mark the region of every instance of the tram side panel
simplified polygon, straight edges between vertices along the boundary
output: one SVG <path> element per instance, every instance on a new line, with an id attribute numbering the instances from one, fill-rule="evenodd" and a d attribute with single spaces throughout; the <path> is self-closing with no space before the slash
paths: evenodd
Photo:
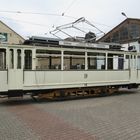
<path id="1" fill-rule="evenodd" d="M 129 71 L 125 71 L 117 70 L 119 71 L 115 70 L 117 71 L 112 70 L 112 71 L 110 70 L 106 70 L 108 71 L 93 71 L 93 72 L 91 71 L 87 73 L 87 85 L 90 86 L 102 86 L 117 85 L 123 85 L 128 84 L 130 83 L 129 78 Z"/>
<path id="2" fill-rule="evenodd" d="M 137 70 L 137 84 L 140 85 L 140 70 Z"/>
<path id="3" fill-rule="evenodd" d="M 24 85 L 23 83 L 24 90 L 29 90 L 36 89 L 34 90 L 43 89 L 47 89 L 62 88 L 66 88 L 71 87 L 69 88 L 78 87 L 82 86 L 82 85 L 84 82 L 84 78 L 83 76 L 84 72 L 80 71 L 49 71 L 24 71 Z"/>
<path id="4" fill-rule="evenodd" d="M 24 84 L 23 86 L 24 90 L 41 90 L 46 89 L 65 88 L 83 87 L 94 86 L 100 86 L 119 85 L 124 85 L 131 84 L 129 78 L 129 71 L 24 71 Z"/>
<path id="5" fill-rule="evenodd" d="M 16 69 L 17 70 L 12 69 L 9 69 L 8 72 L 8 87 L 9 91 L 13 91 L 13 90 L 17 91 L 18 90 L 22 90 L 23 88 L 23 70 L 18 69 L 20 70 Z"/>
<path id="6" fill-rule="evenodd" d="M 8 90 L 8 83 L 7 70 L 3 70 L 3 72 L 1 69 L 0 74 L 0 91 L 1 93 L 9 91 Z"/>

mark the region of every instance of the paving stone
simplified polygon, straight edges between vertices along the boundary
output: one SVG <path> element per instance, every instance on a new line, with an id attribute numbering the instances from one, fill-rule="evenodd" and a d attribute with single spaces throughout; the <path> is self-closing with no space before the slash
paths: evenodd
<path id="1" fill-rule="evenodd" d="M 31 100 L 27 99 L 20 101 L 14 103 L 10 102 L 8 104 L 4 104 L 4 101 L 0 101 L 0 140 L 60 140 L 94 140 L 139 140 L 140 138 L 140 91 L 134 92 L 129 91 L 124 94 L 99 98 L 93 98 L 78 100 L 61 101 L 49 102 L 39 102 L 35 103 Z"/>
<path id="2" fill-rule="evenodd" d="M 21 119 L 19 119 L 8 110 L 7 111 L 7 107 L 1 106 L 0 107 L 0 140 L 39 140 L 39 138 L 37 138 L 30 128 L 25 126 L 26 125 L 19 120 Z"/>
<path id="3" fill-rule="evenodd" d="M 118 96 L 112 96 L 101 98 L 94 98 L 90 99 L 78 100 L 59 102 L 49 103 L 47 104 L 43 103 L 38 106 L 39 107 L 40 107 L 47 112 L 50 112 L 62 118 L 75 126 L 80 128 L 89 133 L 94 135 L 101 140 L 117 140 L 140 139 L 140 106 L 140 96 L 139 92 L 137 93 L 125 94 Z"/>

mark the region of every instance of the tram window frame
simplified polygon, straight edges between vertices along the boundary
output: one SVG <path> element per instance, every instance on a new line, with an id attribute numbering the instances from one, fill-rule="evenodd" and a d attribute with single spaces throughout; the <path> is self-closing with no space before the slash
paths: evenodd
<path id="1" fill-rule="evenodd" d="M 21 59 L 21 50 L 19 49 L 17 49 L 17 69 L 21 69 L 21 62 L 22 64 Z"/>
<path id="2" fill-rule="evenodd" d="M 95 57 L 88 57 L 88 70 L 96 70 L 97 68 L 97 58 Z M 92 64 L 95 63 L 95 65 Z"/>
<path id="3" fill-rule="evenodd" d="M 50 69 L 55 70 L 61 70 L 61 56 L 56 56 L 58 55 L 55 56 L 51 56 L 50 60 L 51 58 L 51 62 Z"/>
<path id="4" fill-rule="evenodd" d="M 37 49 L 36 52 L 36 69 L 39 70 L 61 70 L 61 51 L 55 50 L 49 50 L 41 49 Z"/>
<path id="5" fill-rule="evenodd" d="M 127 54 L 124 59 L 124 70 L 129 70 L 130 68 L 130 55 Z"/>
<path id="6" fill-rule="evenodd" d="M 0 70 L 5 70 L 6 68 L 6 57 L 7 53 L 6 55 L 6 49 L 0 48 Z"/>
<path id="7" fill-rule="evenodd" d="M 137 58 L 137 69 L 140 70 L 140 55 L 138 55 Z"/>
<path id="8" fill-rule="evenodd" d="M 137 56 L 134 54 L 130 54 L 129 63 L 129 69 L 137 69 L 137 64 L 136 59 L 137 61 Z"/>
<path id="9" fill-rule="evenodd" d="M 28 70 L 32 70 L 32 57 L 33 53 L 32 55 L 32 50 L 24 50 L 24 69 Z M 26 53 L 27 52 L 29 53 Z"/>
<path id="10" fill-rule="evenodd" d="M 63 65 L 64 70 L 85 70 L 85 52 L 71 51 L 64 51 L 64 67 Z"/>
<path id="11" fill-rule="evenodd" d="M 36 69 L 39 70 L 46 70 L 50 69 L 49 64 L 48 66 L 49 62 L 49 56 L 45 57 L 36 57 Z M 42 63 L 39 61 L 45 61 L 46 64 L 42 65 L 39 65 Z"/>
<path id="12" fill-rule="evenodd" d="M 106 64 L 106 54 L 105 53 L 93 52 L 88 52 L 88 70 L 105 70 Z M 91 60 L 93 60 L 95 64 L 93 65 L 91 65 Z"/>
<path id="13" fill-rule="evenodd" d="M 10 53 L 9 57 L 10 55 L 9 60 L 9 67 L 10 69 L 14 69 L 14 49 L 10 49 L 9 52 Z"/>
<path id="14" fill-rule="evenodd" d="M 107 60 L 108 61 L 107 64 L 108 64 L 107 67 L 108 70 L 124 70 L 124 54 L 118 54 L 112 53 L 108 53 Z M 117 66 L 115 66 L 115 65 L 115 59 L 117 60 L 117 64 L 116 62 Z M 121 66 L 120 64 L 121 61 Z"/>
<path id="15" fill-rule="evenodd" d="M 136 60 L 137 56 L 135 55 L 134 54 L 133 61 L 133 69 L 137 69 L 137 64 Z"/>

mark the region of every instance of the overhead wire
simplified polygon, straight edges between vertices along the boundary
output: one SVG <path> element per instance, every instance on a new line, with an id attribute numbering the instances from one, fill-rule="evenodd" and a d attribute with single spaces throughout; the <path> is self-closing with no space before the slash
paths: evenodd
<path id="1" fill-rule="evenodd" d="M 34 12 L 28 12 L 18 11 L 14 11 L 0 10 L 0 13 L 4 13 L 17 14 L 23 14 L 32 15 L 36 15 L 51 16 L 61 17 L 63 16 L 61 14 L 49 13 Z M 14 19 L 3 17 L 1 17 L 1 18 L 13 21 L 13 20 L 17 22 L 20 22 L 33 25 L 42 26 L 49 26 L 47 25 L 39 24 L 31 22 L 20 20 Z M 62 17 L 66 18 L 70 18 L 75 19 L 77 18 L 68 15 L 65 15 Z M 54 26 L 53 24 L 52 28 Z"/>
<path id="2" fill-rule="evenodd" d="M 71 15 L 66 15 L 66 14 L 67 9 L 66 11 L 62 13 L 65 13 L 63 16 L 62 15 L 62 14 L 48 13 L 44 13 L 34 12 L 30 12 L 16 11 L 12 11 L 0 10 L 0 13 L 9 13 L 14 14 L 12 13 L 21 14 L 27 14 L 40 15 L 53 16 L 57 16 L 62 17 L 76 19 L 79 17 L 69 16 Z M 105 26 L 110 28 L 111 26 L 101 23 L 97 22 L 95 22 L 92 20 L 90 20 L 91 22 L 99 25 Z M 77 0 L 73 0 L 71 4 L 67 7 L 70 7 L 68 9 L 70 9 L 74 3 L 74 1 L 75 1 Z M 24 21 L 27 22 L 29 21 Z M 19 19 L 18 21 L 20 21 Z M 35 24 L 34 22 L 33 24 Z"/>
<path id="3" fill-rule="evenodd" d="M 91 19 L 89 19 L 90 22 L 96 24 L 103 26 L 105 26 L 109 28 L 113 28 L 112 27 L 103 23 L 96 22 Z"/>
<path id="4" fill-rule="evenodd" d="M 66 10 L 64 10 L 64 12 L 62 14 L 63 17 L 66 13 L 67 12 L 69 11 L 71 7 L 75 4 L 77 0 L 73 0 L 66 8 Z"/>
<path id="5" fill-rule="evenodd" d="M 30 12 L 16 11 L 8 11 L 0 10 L 1 13 L 10 13 L 14 14 L 12 13 L 21 14 L 26 14 L 39 15 L 47 15 L 50 16 L 48 15 L 53 16 L 61 16 L 63 15 L 52 13 L 44 13 L 34 12 Z"/>
<path id="6" fill-rule="evenodd" d="M 16 11 L 12 11 L 0 10 L 0 13 L 4 12 L 3 13 L 19 14 L 28 14 L 29 15 L 30 14 L 35 15 L 39 15 L 52 16 L 56 16 L 68 18 L 77 19 L 77 17 L 73 17 L 73 16 L 66 15 L 66 12 L 69 11 L 74 4 L 76 0 L 73 0 L 67 8 L 62 14 L 48 13 L 34 12 L 30 12 Z M 44 27 L 48 27 L 48 25 L 35 23 L 23 20 L 12 19 L 12 18 L 1 17 L 1 18 L 14 21 L 19 22 L 20 22 L 33 25 Z M 107 26 L 105 27 L 112 28 L 109 26 L 101 23 L 95 22 L 94 23 L 92 19 L 92 21 L 90 20 L 92 23 L 97 24 L 103 26 Z M 54 26 L 53 24 L 52 29 Z"/>
<path id="7" fill-rule="evenodd" d="M 35 23 L 23 20 L 19 20 L 11 18 L 4 17 L 0 16 L 0 18 L 12 21 L 25 23 L 33 25 L 42 26 L 48 27 L 47 26 L 49 25 Z"/>
<path id="8" fill-rule="evenodd" d="M 70 10 L 70 9 L 74 4 L 77 0 L 72 0 L 70 4 L 65 8 L 61 14 L 62 17 L 66 17 L 74 19 L 78 19 L 77 18 L 67 15 L 66 14 L 67 11 Z M 58 20 L 58 18 L 57 18 L 54 23 L 56 23 Z M 55 26 L 56 25 L 51 26 L 54 28 Z"/>
<path id="9" fill-rule="evenodd" d="M 41 13 L 37 12 L 30 12 L 16 11 L 10 11 L 0 10 L 0 13 L 4 13 L 17 14 L 26 14 L 30 15 L 28 14 L 33 15 L 38 15 L 51 16 L 55 16 L 62 17 L 62 14 L 48 13 L 43 13 L 39 12 Z M 76 17 L 71 16 L 67 15 L 63 15 L 63 17 L 76 19 Z"/>

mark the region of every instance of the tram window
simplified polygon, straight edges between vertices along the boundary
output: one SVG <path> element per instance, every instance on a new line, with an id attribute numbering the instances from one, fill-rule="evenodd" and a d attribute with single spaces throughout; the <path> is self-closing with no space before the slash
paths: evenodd
<path id="1" fill-rule="evenodd" d="M 17 69 L 21 69 L 21 50 L 18 49 L 17 52 Z"/>
<path id="2" fill-rule="evenodd" d="M 109 57 L 108 58 L 108 69 L 111 69 L 112 71 L 113 67 L 113 58 Z"/>
<path id="3" fill-rule="evenodd" d="M 134 69 L 138 68 L 137 67 L 136 59 L 136 55 L 134 55 L 133 64 L 134 62 Z"/>
<path id="4" fill-rule="evenodd" d="M 136 56 L 135 55 L 131 55 L 130 60 L 130 68 L 132 69 L 136 69 L 137 66 L 135 65 L 137 65 L 136 60 Z"/>
<path id="5" fill-rule="evenodd" d="M 10 59 L 9 57 L 10 63 L 10 69 L 13 69 L 14 67 L 14 50 L 12 49 L 10 49 Z"/>
<path id="6" fill-rule="evenodd" d="M 99 54 L 101 55 L 97 56 L 97 69 L 101 70 L 99 69 L 105 69 L 105 56 L 103 54 Z"/>
<path id="7" fill-rule="evenodd" d="M 48 70 L 46 69 L 60 70 L 61 68 L 61 53 L 62 52 L 58 51 L 42 50 L 44 49 L 40 50 L 39 48 L 36 52 L 37 57 L 36 62 L 36 68 L 40 70 L 45 70 L 43 69 Z"/>
<path id="8" fill-rule="evenodd" d="M 53 69 L 60 70 L 61 68 L 61 57 L 59 56 L 54 56 L 56 57 L 51 57 L 51 69 Z"/>
<path id="9" fill-rule="evenodd" d="M 70 70 L 71 69 L 80 69 L 78 70 L 82 69 L 85 69 L 85 59 L 84 58 L 72 57 L 71 62 Z"/>
<path id="10" fill-rule="evenodd" d="M 73 65 L 69 63 L 72 61 L 71 60 L 71 58 L 69 57 L 64 57 L 64 70 L 70 70 L 70 65 Z"/>
<path id="11" fill-rule="evenodd" d="M 128 70 L 129 68 L 129 63 L 130 59 L 129 61 L 129 55 L 126 55 L 124 61 L 124 70 Z"/>
<path id="12" fill-rule="evenodd" d="M 0 69 L 6 69 L 6 50 L 4 49 L 0 49 Z"/>
<path id="13" fill-rule="evenodd" d="M 88 61 L 88 69 L 97 69 L 97 58 L 90 58 L 89 56 Z"/>
<path id="14" fill-rule="evenodd" d="M 25 60 L 24 64 L 24 68 L 27 69 L 32 69 L 32 51 L 30 50 L 25 50 L 25 57 L 24 62 Z"/>
<path id="15" fill-rule="evenodd" d="M 140 56 L 138 56 L 137 59 L 137 68 L 140 69 Z"/>
<path id="16" fill-rule="evenodd" d="M 118 54 L 108 54 L 108 69 L 119 70 L 125 69 L 124 68 L 124 55 Z"/>
<path id="17" fill-rule="evenodd" d="M 129 59 L 129 55 L 126 55 L 126 59 Z"/>
<path id="18" fill-rule="evenodd" d="M 88 69 L 94 69 L 98 70 L 105 69 L 105 62 L 106 58 L 105 60 L 105 54 L 103 53 L 88 53 Z"/>
<path id="19" fill-rule="evenodd" d="M 97 57 L 98 53 L 95 53 L 91 52 L 93 53 L 88 53 L 88 69 L 97 69 Z"/>
<path id="20" fill-rule="evenodd" d="M 49 64 L 49 57 L 37 57 L 36 62 L 36 69 L 40 70 L 49 69 L 50 69 Z"/>
<path id="21" fill-rule="evenodd" d="M 85 53 L 83 52 L 64 52 L 64 70 L 68 70 L 73 69 L 81 70 L 85 69 Z"/>
<path id="22" fill-rule="evenodd" d="M 121 69 L 119 70 L 124 69 L 124 58 L 123 57 L 119 57 L 118 60 L 118 69 Z"/>

